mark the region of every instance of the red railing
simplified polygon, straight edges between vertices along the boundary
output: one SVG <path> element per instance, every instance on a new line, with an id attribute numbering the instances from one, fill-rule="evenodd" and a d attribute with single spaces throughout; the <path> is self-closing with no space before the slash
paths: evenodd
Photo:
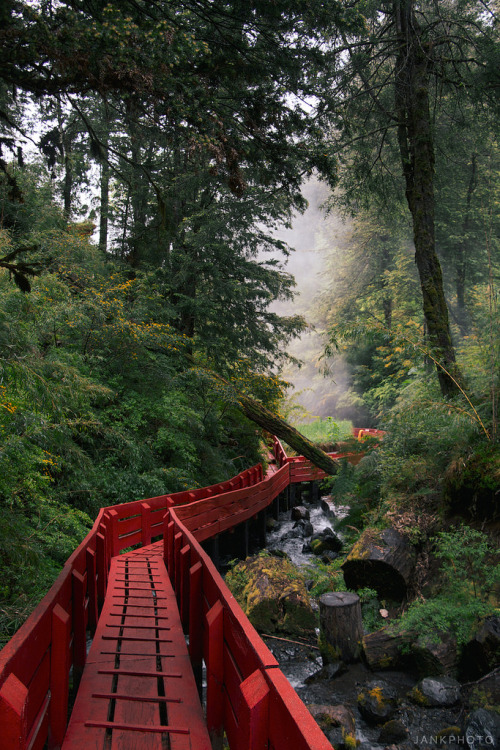
<path id="1" fill-rule="evenodd" d="M 294 748 L 326 748 L 330 746 L 278 668 L 276 663 L 234 600 L 200 543 L 253 517 L 268 506 L 290 483 L 315 479 L 324 475 L 303 458 L 289 458 L 276 438 L 272 448 L 278 471 L 270 471 L 265 479 L 260 465 L 248 469 L 230 480 L 214 486 L 127 503 L 102 509 L 91 531 L 68 560 L 52 587 L 28 619 L 0 653 L 0 722 L 2 746 L 6 750 L 42 750 L 46 742 L 49 750 L 60 747 L 66 730 L 70 700 L 76 689 L 86 661 L 88 631 L 94 631 L 106 593 L 110 558 L 135 545 L 147 545 L 164 534 L 166 563 L 179 600 L 182 619 L 189 631 L 194 628 L 190 646 L 195 672 L 203 658 L 209 668 L 209 728 L 216 733 L 225 730 L 232 747 L 240 748 L 238 734 L 249 720 L 252 731 L 267 732 L 270 749 L 288 749 L 292 739 Z"/>

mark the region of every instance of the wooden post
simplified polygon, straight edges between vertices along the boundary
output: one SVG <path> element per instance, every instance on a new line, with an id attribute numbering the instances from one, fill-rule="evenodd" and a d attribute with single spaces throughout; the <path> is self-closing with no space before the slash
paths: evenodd
<path id="1" fill-rule="evenodd" d="M 249 521 L 247 520 L 243 522 L 243 543 L 244 559 L 246 559 L 249 555 Z"/>
<path id="2" fill-rule="evenodd" d="M 179 611 L 184 632 L 188 632 L 189 622 L 189 608 L 190 604 L 189 587 L 190 582 L 189 575 L 191 548 L 187 543 L 181 548 L 179 556 L 180 566 L 180 607 Z"/>
<path id="3" fill-rule="evenodd" d="M 200 698 L 202 694 L 202 676 L 203 642 L 202 603 L 202 580 L 203 570 L 201 562 L 199 561 L 190 567 L 189 574 L 190 579 L 189 594 L 190 603 L 189 608 L 189 654 Z"/>
<path id="4" fill-rule="evenodd" d="M 107 511 L 110 521 L 110 531 L 111 539 L 110 552 L 112 557 L 117 556 L 120 552 L 120 545 L 118 525 L 118 515 L 117 511 L 111 509 Z"/>
<path id="5" fill-rule="evenodd" d="M 267 511 L 265 510 L 261 511 L 258 517 L 259 519 L 259 541 L 260 547 L 265 548 L 267 541 Z"/>
<path id="6" fill-rule="evenodd" d="M 312 500 L 314 504 L 315 504 L 319 503 L 320 497 L 319 483 L 317 481 L 313 481 L 315 482 L 312 482 Z"/>
<path id="7" fill-rule="evenodd" d="M 2 739 L 2 746 L 11 750 L 26 750 L 28 738 L 27 713 L 28 691 L 26 686 L 12 673 L 11 673 L 0 688 L 0 723 Z"/>
<path id="8" fill-rule="evenodd" d="M 84 668 L 86 660 L 86 619 L 85 614 L 86 577 L 74 570 L 72 573 L 72 614 L 73 636 L 73 660 L 76 682 L 78 683 Z"/>
<path id="9" fill-rule="evenodd" d="M 175 569 L 174 546 L 175 525 L 174 521 L 170 521 L 167 525 L 167 529 L 165 537 L 166 557 L 166 565 L 171 582 L 173 583 L 175 579 Z"/>
<path id="10" fill-rule="evenodd" d="M 106 538 L 104 533 L 97 532 L 96 537 L 96 554 L 97 574 L 98 578 L 97 582 L 98 598 L 98 603 L 99 609 L 101 609 L 106 595 L 108 574 L 107 567 L 107 561 Z"/>
<path id="11" fill-rule="evenodd" d="M 211 539 L 211 549 L 210 556 L 215 566 L 219 571 L 220 567 L 219 541 L 218 534 Z"/>
<path id="12" fill-rule="evenodd" d="M 360 600 L 357 594 L 345 592 L 329 592 L 322 595 L 319 600 L 320 610 L 320 624 L 321 634 L 325 644 L 322 653 L 324 661 L 329 662 L 342 661 L 346 663 L 356 661 L 360 658 L 363 631 Z"/>
<path id="13" fill-rule="evenodd" d="M 279 517 L 279 494 L 273 501 L 272 506 L 273 516 L 276 521 L 278 521 Z"/>
<path id="14" fill-rule="evenodd" d="M 175 572 L 174 579 L 172 582 L 176 595 L 177 601 L 180 608 L 180 595 L 181 597 L 180 589 L 181 577 L 180 554 L 181 548 L 183 545 L 183 537 L 182 532 L 178 532 L 174 534 L 174 564 Z"/>
<path id="15" fill-rule="evenodd" d="M 142 502 L 140 507 L 141 509 L 141 538 L 142 546 L 146 546 L 151 544 L 151 508 L 149 504 L 145 502 Z"/>
<path id="16" fill-rule="evenodd" d="M 259 750 L 268 746 L 269 731 L 269 695 L 270 691 L 266 681 L 260 670 L 256 670 L 245 680 L 240 685 L 243 699 L 239 717 L 239 733 L 241 740 L 241 750 Z"/>
<path id="17" fill-rule="evenodd" d="M 297 504 L 296 499 L 296 485 L 294 484 L 290 484 L 289 489 L 289 505 L 292 509 Z"/>
<path id="18" fill-rule="evenodd" d="M 52 611 L 51 660 L 50 689 L 51 694 L 48 744 L 49 750 L 54 750 L 61 747 L 66 732 L 69 692 L 70 648 L 71 626 L 70 615 L 57 603 Z"/>
<path id="19" fill-rule="evenodd" d="M 94 633 L 97 626 L 98 616 L 98 600 L 96 566 L 96 554 L 92 549 L 86 548 L 86 555 L 87 584 L 88 594 L 88 626 L 92 633 Z"/>
<path id="20" fill-rule="evenodd" d="M 224 674 L 223 667 L 223 607 L 219 599 L 207 613 L 206 620 L 208 640 L 207 657 L 207 705 L 206 710 L 207 726 L 212 744 L 213 750 L 222 750 L 223 741 L 224 707 L 223 678 Z"/>

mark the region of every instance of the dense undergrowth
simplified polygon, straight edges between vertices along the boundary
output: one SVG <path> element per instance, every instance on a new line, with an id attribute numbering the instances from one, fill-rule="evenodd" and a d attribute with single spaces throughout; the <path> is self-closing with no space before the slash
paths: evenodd
<path id="1" fill-rule="evenodd" d="M 38 272 L 31 282 L 31 291 L 22 293 L 5 269 L 0 270 L 0 637 L 5 642 L 48 589 L 64 562 L 87 533 L 100 507 L 220 482 L 261 460 L 262 439 L 254 425 L 241 416 L 230 381 L 273 408 L 281 392 L 282 382 L 253 369 L 245 352 L 222 341 L 229 364 L 216 363 L 227 379 L 226 384 L 210 375 L 213 363 L 200 342 L 195 346 L 176 326 L 176 315 L 158 269 L 132 271 L 128 266 L 104 256 L 77 225 L 68 227 L 46 184 L 29 173 L 18 176 L 25 190 L 23 203 L 10 201 L 6 184 L 0 184 L 0 196 L 4 227 L 0 229 L 0 256 L 29 245 L 31 264 Z"/>
<path id="2" fill-rule="evenodd" d="M 379 610 L 389 605 L 393 607 L 392 625 L 396 630 L 413 632 L 415 637 L 436 638 L 445 633 L 452 634 L 460 647 L 466 643 L 482 618 L 499 613 L 500 597 L 499 511 L 500 465 L 500 447 L 482 427 L 491 428 L 487 408 L 483 410 L 482 424 L 465 409 L 461 401 L 442 401 L 432 385 L 422 378 L 408 386 L 385 414 L 380 424 L 386 431 L 384 439 L 375 446 L 365 443 L 365 455 L 356 466 L 342 461 L 337 475 L 325 482 L 325 490 L 331 492 L 336 502 L 349 506 L 349 513 L 336 526 L 344 533 L 347 551 L 366 529 L 392 527 L 405 534 L 416 549 L 418 560 L 414 581 L 406 600 L 395 609 L 393 602 L 380 601 L 375 592 L 361 592 L 366 627 L 372 631 L 388 623 L 379 616 Z M 327 590 L 345 590 L 341 566 L 345 558 L 341 557 L 331 564 L 320 563 L 311 573 L 316 581 L 311 593 L 316 596 Z"/>

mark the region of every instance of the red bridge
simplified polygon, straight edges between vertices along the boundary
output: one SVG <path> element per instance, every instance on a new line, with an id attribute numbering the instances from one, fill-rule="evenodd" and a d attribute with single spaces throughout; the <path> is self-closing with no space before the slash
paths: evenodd
<path id="1" fill-rule="evenodd" d="M 273 750 L 325 750 L 332 747 L 282 673 L 277 662 L 240 609 L 201 543 L 211 540 L 214 547 L 220 534 L 257 518 L 264 520 L 266 509 L 279 507 L 280 500 L 296 483 L 321 479 L 325 475 L 302 457 L 288 458 L 278 440 L 274 439 L 274 459 L 265 477 L 260 464 L 216 486 L 102 508 L 90 533 L 71 556 L 53 586 L 23 626 L 0 653 L 0 745 L 3 750 L 36 750 L 60 748 L 67 750 L 166 750 L 222 748 L 224 734 L 231 750 L 266 748 Z M 205 685 L 202 689 L 202 667 L 206 665 Z"/>

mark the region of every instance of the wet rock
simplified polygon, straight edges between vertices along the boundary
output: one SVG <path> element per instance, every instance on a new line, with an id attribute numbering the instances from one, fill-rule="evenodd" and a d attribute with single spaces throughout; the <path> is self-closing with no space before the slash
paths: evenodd
<path id="1" fill-rule="evenodd" d="M 295 521 L 304 520 L 310 520 L 310 513 L 308 509 L 304 506 L 300 505 L 301 506 L 296 506 L 292 508 L 291 515 L 291 519 Z"/>
<path id="2" fill-rule="evenodd" d="M 259 632 L 270 633 L 282 632 L 293 635 L 315 635 L 316 617 L 311 607 L 303 578 L 289 559 L 268 555 L 259 555 L 238 563 L 226 576 L 226 582 L 250 621 Z"/>
<path id="3" fill-rule="evenodd" d="M 410 699 L 418 705 L 425 707 L 442 707 L 453 706 L 460 700 L 461 688 L 460 684 L 452 678 L 448 677 L 443 677 L 439 678 L 433 677 L 428 677 L 421 680 L 413 689 L 409 695 Z"/>
<path id="4" fill-rule="evenodd" d="M 376 680 L 368 683 L 358 695 L 358 708 L 362 716 L 368 723 L 375 724 L 383 724 L 390 720 L 394 714 L 398 706 L 397 695 L 391 686 L 380 680 Z"/>
<path id="5" fill-rule="evenodd" d="M 304 682 L 307 686 L 318 682 L 331 680 L 345 673 L 348 668 L 346 664 L 340 661 L 336 661 L 338 662 L 325 664 L 322 668 L 305 679 Z"/>
<path id="6" fill-rule="evenodd" d="M 356 748 L 356 737 L 355 720 L 353 712 L 347 707 L 343 705 L 309 705 L 309 710 L 323 731 L 327 731 L 332 727 L 341 727 L 341 739 L 346 748 Z"/>
<path id="7" fill-rule="evenodd" d="M 336 553 L 340 552 L 343 546 L 342 540 L 333 532 L 333 530 L 327 527 L 320 532 L 313 534 L 309 542 L 310 550 L 316 555 L 320 555 L 328 550 Z"/>
<path id="8" fill-rule="evenodd" d="M 455 726 L 446 727 L 437 732 L 436 737 L 436 744 L 444 746 L 453 746 L 457 744 L 464 746 L 465 744 L 465 739 L 460 727 L 455 725 Z"/>
<path id="9" fill-rule="evenodd" d="M 500 617 L 496 616 L 492 616 L 485 619 L 470 641 L 464 646 L 460 666 L 460 673 L 464 680 L 473 680 L 478 678 L 494 669 L 496 665 L 500 662 Z"/>
<path id="10" fill-rule="evenodd" d="M 302 538 L 303 534 L 301 529 L 299 528 L 293 528 L 281 535 L 281 542 L 283 542 L 287 541 L 291 539 L 298 539 Z"/>
<path id="11" fill-rule="evenodd" d="M 434 637 L 421 637 L 411 646 L 411 653 L 414 658 L 415 664 L 419 675 L 423 677 L 439 676 L 444 675 L 451 675 L 455 674 L 458 660 L 456 640 L 449 634 L 436 633 Z"/>
<path id="12" fill-rule="evenodd" d="M 273 532 L 277 531 L 280 526 L 280 524 L 277 520 L 270 516 L 266 518 L 266 527 L 267 531 L 272 532 Z"/>
<path id="13" fill-rule="evenodd" d="M 293 529 L 299 531 L 299 537 L 308 537 L 313 535 L 314 531 L 313 527 L 310 521 L 303 519 L 299 519 L 294 525 Z"/>
<path id="14" fill-rule="evenodd" d="M 332 562 L 339 557 L 339 553 L 334 552 L 331 550 L 327 550 L 321 554 L 321 561 L 326 564 L 328 564 Z"/>
<path id="15" fill-rule="evenodd" d="M 336 510 L 335 505 L 331 497 L 322 497 L 320 502 L 321 508 L 326 515 L 333 518 L 336 516 Z"/>
<path id="16" fill-rule="evenodd" d="M 381 729 L 378 742 L 385 745 L 398 743 L 408 739 L 408 731 L 401 721 L 393 719 L 384 724 Z"/>
<path id="17" fill-rule="evenodd" d="M 468 747 L 472 750 L 477 750 L 480 748 L 489 748 L 493 750 L 500 748 L 500 715 L 495 712 L 480 708 L 474 711 L 470 714 L 466 722 L 465 729 L 465 734 Z"/>

